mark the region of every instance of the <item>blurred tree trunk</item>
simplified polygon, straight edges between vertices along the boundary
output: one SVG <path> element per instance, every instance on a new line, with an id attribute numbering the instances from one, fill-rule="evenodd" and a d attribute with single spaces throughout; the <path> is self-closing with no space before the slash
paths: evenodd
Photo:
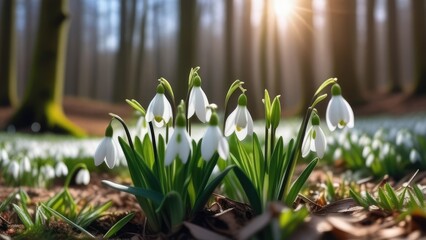
<path id="1" fill-rule="evenodd" d="M 299 0 L 297 3 L 297 9 L 301 9 L 297 13 L 298 17 L 297 22 L 293 27 L 294 35 L 297 38 L 296 45 L 301 68 L 301 100 L 298 111 L 302 113 L 308 108 L 314 93 L 315 93 L 316 87 L 313 71 L 313 51 L 314 53 L 313 44 L 313 33 L 314 29 L 313 22 L 313 6 L 312 0 Z"/>
<path id="2" fill-rule="evenodd" d="M 274 56 L 274 95 L 280 95 L 282 90 L 282 83 L 283 79 L 282 78 L 282 61 L 281 57 L 282 57 L 281 51 L 281 47 L 280 30 L 277 18 L 274 18 L 273 42 Z"/>
<path id="3" fill-rule="evenodd" d="M 79 84 L 80 80 L 79 74 L 81 70 L 80 67 L 80 60 L 82 45 L 81 47 L 82 37 L 83 33 L 82 32 L 83 22 L 85 9 L 84 8 L 82 0 L 72 0 L 71 3 L 71 12 L 76 13 L 70 17 L 72 17 L 72 21 L 70 25 L 69 36 L 70 41 L 68 42 L 67 51 L 67 55 L 65 83 L 65 94 L 70 94 L 76 96 L 78 95 Z"/>
<path id="4" fill-rule="evenodd" d="M 225 66 L 225 87 L 224 91 L 227 91 L 230 85 L 236 80 L 234 74 L 234 46 L 233 42 L 234 38 L 233 39 L 235 29 L 234 28 L 234 0 L 224 0 L 225 2 L 224 7 L 225 5 L 225 19 L 224 23 L 225 33 L 225 58 L 224 62 Z"/>
<path id="5" fill-rule="evenodd" d="M 414 76 L 415 86 L 414 95 L 426 95 L 426 43 L 426 11 L 425 9 L 426 5 L 426 1 L 422 0 L 411 0 L 412 11 L 412 15 L 413 27 L 412 31 L 414 36 L 413 35 L 414 57 Z"/>
<path id="6" fill-rule="evenodd" d="M 403 91 L 399 80 L 400 76 L 399 50 L 398 43 L 399 43 L 398 39 L 399 35 L 398 33 L 397 14 L 397 0 L 388 0 L 387 2 L 388 22 L 387 26 L 388 34 L 388 52 L 389 56 L 388 57 L 389 79 L 390 88 L 389 89 L 391 93 L 397 93 Z M 423 13 L 426 14 L 426 12 Z"/>
<path id="7" fill-rule="evenodd" d="M 356 0 L 329 0 L 327 6 L 328 16 L 328 20 L 331 27 L 330 36 L 332 51 L 332 57 L 334 73 L 337 78 L 340 85 L 341 85 L 343 94 L 348 101 L 352 104 L 358 104 L 363 102 L 363 97 L 360 90 L 356 70 L 356 56 L 357 48 L 356 44 L 357 40 L 356 17 Z"/>
<path id="8" fill-rule="evenodd" d="M 66 45 L 68 25 L 68 14 L 67 9 L 68 5 L 68 1 L 64 0 L 42 0 L 41 4 L 39 24 L 30 75 L 29 83 L 27 87 L 23 103 L 12 118 L 8 125 L 14 125 L 16 129 L 28 129 L 35 122 L 40 123 L 40 132 L 53 131 L 51 132 L 71 134 L 78 136 L 84 135 L 84 132 L 67 119 L 63 112 L 62 105 L 62 98 L 64 75 Z"/>
<path id="9" fill-rule="evenodd" d="M 376 0 L 367 0 L 367 22 L 366 45 L 365 68 L 365 72 L 364 79 L 366 88 L 369 93 L 374 93 L 377 87 L 376 80 L 376 49 L 375 45 L 376 39 L 376 25 L 375 16 Z"/>
<path id="10" fill-rule="evenodd" d="M 16 5 L 15 0 L 3 0 L 0 28 L 0 84 L 0 106 L 16 106 L 17 102 L 17 92 L 16 87 L 17 83 L 16 66 L 16 60 L 15 21 L 15 9 Z"/>
<path id="11" fill-rule="evenodd" d="M 253 50 L 252 40 L 253 36 L 252 31 L 251 15 L 252 9 L 252 0 L 247 0 L 243 2 L 242 35 L 241 51 L 241 55 L 240 80 L 246 83 L 244 87 L 249 90 L 246 92 L 248 99 L 248 106 L 251 113 L 253 117 L 260 116 L 264 112 L 260 110 L 260 106 L 261 101 L 258 97 L 257 91 L 263 96 L 263 90 L 256 88 L 255 80 L 253 77 L 254 73 L 253 68 L 253 57 L 252 48 Z"/>
<path id="12" fill-rule="evenodd" d="M 119 46 L 116 64 L 114 83 L 114 87 L 113 98 L 115 102 L 123 102 L 127 98 L 129 93 L 133 87 L 132 84 L 132 80 L 130 75 L 131 65 L 131 61 L 133 41 L 133 33 L 135 20 L 136 8 L 136 0 L 121 0 L 120 9 L 120 31 Z"/>
<path id="13" fill-rule="evenodd" d="M 263 3 L 263 10 L 261 23 L 260 30 L 260 47 L 259 45 L 260 53 L 260 86 L 260 90 L 262 90 L 266 89 L 267 84 L 266 83 L 268 80 L 268 65 L 269 67 L 268 60 L 268 28 L 269 24 L 268 24 L 270 8 L 270 0 L 264 0 Z"/>
<path id="14" fill-rule="evenodd" d="M 90 30 L 91 34 L 90 43 L 89 43 L 91 55 L 90 60 L 92 68 L 89 77 L 90 80 L 89 97 L 96 98 L 100 95 L 98 90 L 102 87 L 104 80 L 98 78 L 98 54 L 99 54 L 97 46 L 98 46 L 98 26 L 97 21 L 99 17 L 98 14 L 98 10 L 96 2 L 92 2 L 90 20 L 91 18 L 91 25 L 90 23 L 91 28 Z"/>
<path id="15" fill-rule="evenodd" d="M 188 85 L 188 75 L 192 67 L 195 67 L 195 62 L 194 62 L 196 54 L 196 33 L 197 29 L 196 20 L 197 0 L 179 0 L 179 35 L 178 46 L 177 73 L 178 71 L 176 89 L 177 90 L 175 93 L 177 103 L 181 99 L 185 99 Z"/>
<path id="16" fill-rule="evenodd" d="M 142 96 L 140 96 L 142 81 L 142 71 L 144 63 L 145 46 L 146 30 L 146 26 L 148 11 L 148 0 L 143 0 L 143 9 L 140 28 L 140 36 L 139 49 L 136 62 L 135 75 L 135 86 L 133 90 L 133 97 L 137 99 L 138 99 Z"/>

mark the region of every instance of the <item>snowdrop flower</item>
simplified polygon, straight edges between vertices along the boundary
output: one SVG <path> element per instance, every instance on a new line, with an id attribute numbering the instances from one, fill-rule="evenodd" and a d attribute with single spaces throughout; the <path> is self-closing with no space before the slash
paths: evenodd
<path id="1" fill-rule="evenodd" d="M 97 148 L 94 157 L 94 161 L 96 166 L 98 166 L 104 162 L 105 160 L 106 165 L 111 169 L 114 167 L 117 161 L 117 154 L 118 152 L 113 139 L 112 140 L 113 133 L 113 129 L 110 122 L 105 132 L 105 136 Z"/>
<path id="2" fill-rule="evenodd" d="M 251 116 L 247 108 L 247 98 L 245 94 L 240 94 L 238 101 L 238 105 L 236 108 L 228 117 L 225 124 L 225 136 L 230 136 L 234 131 L 240 141 L 244 140 L 247 135 L 252 135 L 253 131 L 253 121 Z"/>
<path id="3" fill-rule="evenodd" d="M 201 151 L 202 156 L 204 160 L 208 161 L 212 158 L 213 154 L 217 151 L 220 157 L 225 160 L 229 157 L 229 146 L 226 138 L 223 136 L 221 131 L 218 126 L 218 118 L 217 114 L 213 111 L 209 122 L 209 126 L 206 131 L 202 138 Z"/>
<path id="4" fill-rule="evenodd" d="M 13 176 L 14 179 L 17 180 L 19 176 L 20 169 L 18 168 L 20 168 L 19 164 L 15 161 L 13 161 L 9 164 L 8 169 L 8 173 Z"/>
<path id="5" fill-rule="evenodd" d="M 155 96 L 150 103 L 147 110 L 146 117 L 146 122 L 150 122 L 154 120 L 154 124 L 158 127 L 162 127 L 163 126 L 169 122 L 172 116 L 172 110 L 171 106 L 169 102 L 164 94 L 165 91 L 163 85 L 159 84 L 156 91 L 157 92 Z"/>
<path id="6" fill-rule="evenodd" d="M 375 159 L 375 158 L 374 154 L 370 153 L 372 154 L 369 154 L 366 160 L 366 165 L 367 167 L 371 167 L 371 166 L 373 163 Z"/>
<path id="7" fill-rule="evenodd" d="M 0 165 L 1 165 L 5 166 L 9 164 L 10 160 L 9 161 L 9 156 L 6 150 L 4 149 L 1 150 L 0 159 Z"/>
<path id="8" fill-rule="evenodd" d="M 313 113 L 313 115 L 311 119 L 311 123 L 312 125 L 306 133 L 305 137 L 302 144 L 302 157 L 304 158 L 308 155 L 310 151 L 312 151 L 316 152 L 319 158 L 322 158 L 326 149 L 327 142 L 324 134 L 322 130 L 319 126 L 320 122 L 319 116 L 315 113 Z"/>
<path id="9" fill-rule="evenodd" d="M 55 167 L 55 173 L 56 177 L 66 176 L 68 173 L 68 169 L 66 165 L 61 161 L 62 162 L 58 162 Z"/>
<path id="10" fill-rule="evenodd" d="M 192 148 L 191 139 L 185 128 L 186 126 L 185 116 L 184 116 L 183 112 L 179 112 L 176 121 L 176 126 L 167 146 L 165 154 L 165 166 L 170 165 L 175 158 L 179 158 L 183 163 L 186 163 L 191 152 L 192 152 Z"/>
<path id="11" fill-rule="evenodd" d="M 204 123 L 208 120 L 209 111 L 207 108 L 209 105 L 209 103 L 205 93 L 204 92 L 201 88 L 201 80 L 199 76 L 196 76 L 194 79 L 192 88 L 190 92 L 188 106 L 188 119 L 194 115 L 194 113 L 195 113 L 199 120 Z"/>
<path id="12" fill-rule="evenodd" d="M 344 128 L 346 126 L 350 128 L 354 127 L 354 115 L 352 109 L 346 100 L 342 97 L 341 93 L 341 89 L 338 84 L 334 84 L 331 91 L 332 93 L 332 97 L 327 107 L 326 114 L 326 118 L 327 124 L 330 130 L 331 131 L 335 131 L 336 127 L 340 128 Z"/>
<path id="13" fill-rule="evenodd" d="M 409 158 L 411 163 L 413 164 L 417 162 L 420 162 L 421 161 L 421 157 L 418 151 L 414 149 L 413 148 L 410 152 Z"/>
<path id="14" fill-rule="evenodd" d="M 31 165 L 30 161 L 28 157 L 24 157 L 20 163 L 20 170 L 23 172 L 31 172 Z"/>
<path id="15" fill-rule="evenodd" d="M 82 185 L 80 184 L 88 185 L 90 181 L 90 174 L 88 170 L 84 168 L 80 170 L 79 171 L 76 175 L 76 176 L 75 180 L 76 184 Z"/>
<path id="16" fill-rule="evenodd" d="M 48 165 L 47 166 L 43 166 L 40 171 L 43 175 L 44 178 L 47 179 L 53 179 L 55 176 L 55 171 L 52 166 Z"/>

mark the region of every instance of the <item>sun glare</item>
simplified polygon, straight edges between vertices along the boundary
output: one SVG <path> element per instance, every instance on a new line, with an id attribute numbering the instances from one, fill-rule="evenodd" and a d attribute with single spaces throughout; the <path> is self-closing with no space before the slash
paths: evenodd
<path id="1" fill-rule="evenodd" d="M 273 0 L 273 7 L 276 17 L 281 18 L 286 18 L 284 19 L 291 17 L 291 16 L 294 12 L 296 8 L 296 0 Z"/>

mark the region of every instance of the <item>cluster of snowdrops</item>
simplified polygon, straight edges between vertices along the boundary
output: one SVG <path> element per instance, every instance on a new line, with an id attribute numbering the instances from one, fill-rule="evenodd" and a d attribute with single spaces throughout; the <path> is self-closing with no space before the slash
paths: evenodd
<path id="1" fill-rule="evenodd" d="M 118 116 L 112 113 L 112 121 L 120 122 L 126 134 L 125 138 L 118 136 L 118 141 L 126 159 L 133 185 L 126 186 L 106 180 L 102 181 L 106 186 L 135 195 L 146 217 L 147 230 L 153 232 L 173 233 L 179 230 L 184 220 L 190 219 L 205 207 L 215 189 L 219 187 L 225 191 L 233 191 L 233 196 L 241 196 L 239 200 L 248 202 L 256 215 L 263 213 L 270 202 L 279 201 L 291 206 L 312 171 L 325 152 L 327 144 L 325 135 L 320 126 L 320 118 L 315 106 L 328 97 L 323 91 L 330 87 L 332 96 L 326 111 L 327 125 L 331 131 L 341 128 L 354 126 L 354 116 L 351 107 L 343 97 L 336 78 L 332 78 L 323 82 L 315 93 L 302 121 L 297 137 L 290 140 L 285 146 L 282 137 L 277 137 L 276 131 L 281 119 L 280 95 L 271 99 L 266 89 L 263 101 L 265 108 L 265 135 L 262 143 L 253 129 L 253 120 L 247 107 L 248 101 L 242 81 L 236 80 L 230 87 L 226 95 L 224 109 L 226 119 L 222 132 L 219 121 L 217 104 L 210 104 L 201 87 L 202 83 L 198 72 L 199 68 L 192 68 L 189 75 L 187 97 L 176 105 L 172 88 L 167 80 L 160 78 L 154 97 L 146 110 L 135 100 L 126 100 L 134 109 L 140 113 L 147 130 L 144 135 L 132 137 L 126 123 Z M 94 158 L 95 166 L 105 162 L 110 169 L 116 165 L 119 150 L 113 138 L 113 129 L 110 123 L 106 129 L 105 136 L 96 150 Z M 195 115 L 200 122 L 209 124 L 202 138 L 197 142 L 191 138 L 191 120 Z M 294 170 L 299 158 L 313 156 L 315 151 L 316 155 L 297 178 L 293 178 Z M 235 110 L 228 114 L 228 105 L 232 95 L 240 92 Z"/>

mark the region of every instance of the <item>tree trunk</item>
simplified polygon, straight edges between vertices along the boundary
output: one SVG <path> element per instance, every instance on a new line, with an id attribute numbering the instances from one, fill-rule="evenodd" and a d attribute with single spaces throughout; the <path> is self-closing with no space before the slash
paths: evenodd
<path id="1" fill-rule="evenodd" d="M 388 34 L 388 52 L 389 56 L 388 57 L 389 79 L 389 89 L 391 93 L 397 93 L 403 91 L 400 83 L 400 70 L 399 72 L 400 67 L 399 58 L 400 60 L 399 53 L 398 42 L 399 33 L 398 35 L 397 12 L 397 0 L 388 0 L 387 2 L 388 22 L 387 26 Z"/>
<path id="2" fill-rule="evenodd" d="M 376 0 L 369 0 L 367 3 L 367 31 L 366 35 L 367 35 L 366 45 L 365 66 L 365 70 L 364 79 L 366 88 L 369 93 L 374 93 L 377 87 L 376 72 L 377 71 L 376 66 L 376 49 L 375 45 L 376 39 L 376 23 L 374 14 L 376 6 Z"/>
<path id="3" fill-rule="evenodd" d="M 3 0 L 0 28 L 0 83 L 0 106 L 16 106 L 17 102 L 17 92 L 16 87 L 17 83 L 16 60 L 16 51 L 15 44 L 16 46 L 15 35 L 15 7 L 16 5 L 15 0 Z"/>
<path id="4" fill-rule="evenodd" d="M 412 29 L 413 35 L 414 57 L 414 76 L 415 86 L 414 95 L 426 95 L 426 44 L 426 20 L 425 7 L 426 1 L 422 0 L 411 0 L 412 7 L 413 31 Z"/>
<path id="5" fill-rule="evenodd" d="M 84 131 L 80 129 L 67 119 L 63 112 L 62 105 L 62 98 L 64 75 L 65 57 L 68 23 L 68 14 L 67 9 L 68 5 L 68 1 L 64 0 L 42 0 L 39 24 L 30 75 L 29 83 L 26 89 L 24 101 L 9 123 L 9 125 L 13 125 L 17 130 L 21 129 L 28 130 L 32 124 L 37 122 L 40 126 L 40 132 L 52 131 L 50 132 L 72 134 L 78 136 L 84 135 Z"/>
<path id="6" fill-rule="evenodd" d="M 268 53 L 268 25 L 270 6 L 270 0 L 264 0 L 263 3 L 263 10 L 260 31 L 261 29 L 260 38 L 260 47 L 259 45 L 260 53 L 260 86 L 260 90 L 262 90 L 266 89 L 266 83 L 268 80 Z"/>
<path id="7" fill-rule="evenodd" d="M 132 80 L 130 75 L 133 39 L 134 22 L 135 22 L 136 1 L 121 0 L 120 21 L 120 36 L 118 53 L 116 65 L 116 69 L 114 83 L 114 96 L 113 98 L 115 102 L 122 102 L 129 97 L 128 94 L 131 90 L 133 88 L 132 84 Z M 127 14 L 130 14 L 128 18 L 127 19 Z"/>
<path id="8" fill-rule="evenodd" d="M 225 72 L 225 93 L 231 85 L 236 79 L 234 75 L 234 46 L 233 42 L 234 38 L 233 39 L 234 33 L 234 0 L 224 0 L 225 2 L 224 7 L 225 5 L 225 19 L 224 23 L 225 33 L 225 57 L 224 64 L 225 64 L 224 68 Z"/>
<path id="9" fill-rule="evenodd" d="M 141 23 L 140 30 L 140 34 L 139 51 L 137 56 L 136 65 L 135 72 L 136 70 L 135 79 L 135 87 L 133 91 L 133 94 L 134 98 L 138 99 L 142 96 L 140 96 L 142 81 L 142 71 L 144 63 L 145 46 L 146 30 L 146 25 L 148 13 L 148 2 L 149 1 L 145 0 L 143 2 L 143 9 Z"/>
<path id="10" fill-rule="evenodd" d="M 253 117 L 263 116 L 263 111 L 260 111 L 261 98 L 257 98 L 260 96 L 263 96 L 263 90 L 256 88 L 255 79 L 253 76 L 254 73 L 252 59 L 253 61 L 253 50 L 252 40 L 253 36 L 252 31 L 251 15 L 252 9 L 252 0 L 247 0 L 242 4 L 244 4 L 242 25 L 241 54 L 240 80 L 246 83 L 245 88 L 249 90 L 247 92 L 248 102 L 248 106 L 251 113 Z M 258 93 L 259 91 L 260 95 Z"/>
<path id="11" fill-rule="evenodd" d="M 192 67 L 195 67 L 195 62 L 194 62 L 196 54 L 195 50 L 196 48 L 196 32 L 197 28 L 196 21 L 196 12 L 197 0 L 179 0 L 179 30 L 178 55 L 177 64 L 178 68 L 177 71 L 178 73 L 176 81 L 176 90 L 175 94 L 177 103 L 181 99 L 185 99 L 188 85 L 188 75 Z"/>
<path id="12" fill-rule="evenodd" d="M 313 55 L 314 51 L 313 46 L 313 33 L 314 29 L 313 22 L 313 9 L 312 0 L 299 0 L 297 9 L 300 9 L 297 14 L 299 16 L 294 20 L 298 22 L 293 26 L 294 37 L 296 37 L 296 43 L 297 51 L 301 68 L 301 100 L 298 111 L 302 113 L 308 108 L 314 93 L 315 93 L 316 87 L 313 71 L 313 61 L 314 57 Z"/>
<path id="13" fill-rule="evenodd" d="M 363 97 L 360 90 L 356 70 L 356 44 L 357 40 L 356 27 L 356 0 L 329 0 L 327 8 L 328 8 L 329 23 L 331 24 L 331 35 L 330 37 L 331 41 L 333 66 L 335 77 L 337 77 L 340 85 L 341 85 L 343 94 L 348 101 L 352 104 L 359 104 L 363 102 Z"/>
<path id="14" fill-rule="evenodd" d="M 282 70 L 283 66 L 282 65 L 282 61 L 281 56 L 282 58 L 281 50 L 281 46 L 280 31 L 279 27 L 278 20 L 277 18 L 274 18 L 273 42 L 274 56 L 274 91 L 274 95 L 280 95 L 282 90 L 283 81 Z"/>

